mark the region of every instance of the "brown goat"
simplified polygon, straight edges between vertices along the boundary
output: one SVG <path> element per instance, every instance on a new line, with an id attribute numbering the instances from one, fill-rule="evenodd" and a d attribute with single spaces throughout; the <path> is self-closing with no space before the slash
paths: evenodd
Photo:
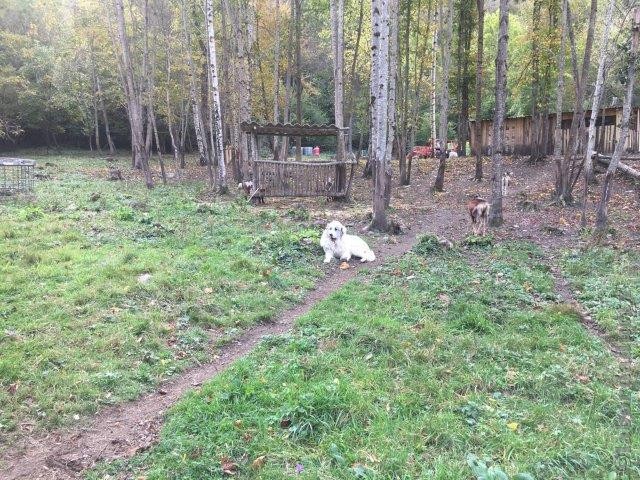
<path id="1" fill-rule="evenodd" d="M 473 232 L 476 235 L 485 235 L 487 228 L 489 214 L 491 205 L 484 199 L 477 197 L 467 202 L 467 208 L 471 217 Z"/>

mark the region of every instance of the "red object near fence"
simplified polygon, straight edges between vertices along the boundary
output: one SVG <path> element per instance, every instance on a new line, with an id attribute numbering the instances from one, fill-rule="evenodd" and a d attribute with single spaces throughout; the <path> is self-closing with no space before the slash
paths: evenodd
<path id="1" fill-rule="evenodd" d="M 412 158 L 427 158 L 432 157 L 433 153 L 433 149 L 432 149 L 431 145 L 427 145 L 423 146 L 414 146 L 409 155 Z"/>

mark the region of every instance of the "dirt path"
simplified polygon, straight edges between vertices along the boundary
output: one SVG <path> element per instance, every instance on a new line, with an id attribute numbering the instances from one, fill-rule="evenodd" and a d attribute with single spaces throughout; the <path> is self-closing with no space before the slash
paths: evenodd
<path id="1" fill-rule="evenodd" d="M 297 318 L 306 313 L 316 304 L 353 278 L 362 267 L 358 265 L 346 270 L 341 270 L 333 263 L 334 270 L 325 276 L 301 303 L 283 312 L 274 322 L 253 327 L 242 334 L 236 339 L 218 350 L 214 361 L 194 368 L 164 384 L 154 392 L 143 396 L 134 402 L 107 408 L 98 413 L 87 425 L 79 428 L 55 431 L 45 435 L 25 440 L 2 456 L 0 476 L 3 480 L 25 479 L 56 480 L 81 478 L 83 471 L 95 465 L 98 461 L 129 457 L 150 447 L 157 439 L 167 409 L 177 402 L 184 393 L 198 387 L 227 368 L 230 364 L 252 351 L 260 342 L 264 336 L 281 334 L 291 329 Z M 375 266 L 402 255 L 412 247 L 418 234 L 424 229 L 417 220 L 416 225 L 405 234 L 395 237 L 385 237 L 375 248 L 378 259 L 371 265 Z"/>

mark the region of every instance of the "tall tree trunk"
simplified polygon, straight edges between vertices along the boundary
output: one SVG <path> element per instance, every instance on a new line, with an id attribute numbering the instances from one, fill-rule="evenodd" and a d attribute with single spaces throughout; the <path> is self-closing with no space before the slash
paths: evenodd
<path id="1" fill-rule="evenodd" d="M 276 124 L 279 122 L 280 114 L 279 108 L 280 94 L 280 0 L 275 0 L 275 29 L 274 52 L 274 98 L 273 123 Z M 280 148 L 278 136 L 273 136 L 273 144 L 274 160 L 278 160 L 280 157 L 279 147 Z"/>
<path id="2" fill-rule="evenodd" d="M 422 83 L 426 72 L 428 68 L 427 62 L 428 56 L 426 53 L 430 44 L 431 12 L 434 0 L 427 0 L 426 24 L 423 30 L 421 26 L 422 14 L 421 8 L 422 4 L 421 0 L 418 0 L 416 26 L 414 30 L 414 40 L 415 46 L 414 57 L 413 96 L 412 114 L 409 144 L 410 148 L 416 144 L 416 138 L 419 127 L 420 114 L 422 98 L 425 89 Z M 411 182 L 412 160 L 411 156 L 407 163 L 407 183 Z M 420 42 L 420 38 L 423 38 L 422 47 L 419 48 Z"/>
<path id="3" fill-rule="evenodd" d="M 483 54 L 484 18 L 484 0 L 476 0 L 478 17 L 478 42 L 477 47 L 476 70 L 475 101 L 475 112 L 476 119 L 474 125 L 474 133 L 475 155 L 476 159 L 475 166 L 475 180 L 480 182 L 483 178 L 482 143 L 481 133 L 482 129 L 482 95 L 483 73 Z"/>
<path id="4" fill-rule="evenodd" d="M 173 122 L 173 116 L 172 112 L 170 91 L 171 79 L 171 70 L 170 57 L 171 57 L 167 38 L 164 39 L 166 40 L 165 47 L 167 52 L 166 59 L 166 105 L 167 113 L 166 120 L 172 148 L 173 156 L 177 172 L 180 167 L 180 154 L 178 145 L 176 141 Z"/>
<path id="5" fill-rule="evenodd" d="M 593 97 L 589 127 L 588 132 L 588 140 L 584 162 L 584 191 L 581 221 L 581 226 L 586 228 L 586 214 L 589 190 L 589 185 L 592 180 L 593 171 L 592 154 L 595 148 L 596 140 L 596 133 L 597 129 L 596 125 L 600 103 L 603 95 L 606 62 L 608 51 L 608 42 L 611 28 L 613 11 L 615 0 L 610 0 L 605 14 L 604 27 L 600 44 L 600 52 L 596 82 Z M 602 125 L 604 125 L 604 115 L 602 118 Z"/>
<path id="6" fill-rule="evenodd" d="M 208 151 L 203 119 L 201 97 L 199 93 L 200 89 L 197 85 L 196 76 L 196 71 L 194 63 L 191 44 L 190 27 L 188 20 L 185 0 L 182 0 L 181 8 L 183 30 L 183 34 L 185 45 L 189 79 L 189 89 L 192 107 L 194 128 L 200 157 L 200 164 L 205 165 L 208 163 L 209 153 Z"/>
<path id="7" fill-rule="evenodd" d="M 388 229 L 385 194 L 387 189 L 386 184 L 390 177 L 391 163 L 391 153 L 388 148 L 390 131 L 389 111 L 388 100 L 390 88 L 395 76 L 390 75 L 390 34 L 397 33 L 397 26 L 393 29 L 391 25 L 393 8 L 397 8 L 397 0 L 372 0 L 371 13 L 372 24 L 371 63 L 371 139 L 370 151 L 371 161 L 374 166 L 373 215 L 370 228 L 384 231 Z"/>
<path id="8" fill-rule="evenodd" d="M 334 112 L 335 124 L 338 128 L 342 129 L 344 125 L 344 21 L 344 0 L 330 0 L 330 5 L 332 32 L 333 73 L 334 83 Z M 336 186 L 339 192 L 346 188 L 346 166 L 343 165 L 337 168 L 337 177 Z M 345 139 L 342 131 L 338 134 L 337 143 L 337 153 L 336 158 L 340 161 L 345 160 Z"/>
<path id="9" fill-rule="evenodd" d="M 434 10 L 434 19 L 433 23 L 436 28 L 434 28 L 432 47 L 432 73 L 431 100 L 431 143 L 433 155 L 435 159 L 435 150 L 437 138 L 436 113 L 436 105 L 437 73 L 437 42 L 439 29 L 438 28 L 438 5 Z"/>
<path id="10" fill-rule="evenodd" d="M 92 78 L 92 107 L 93 113 L 94 131 L 96 146 L 99 154 L 101 154 L 100 136 L 98 114 L 98 99 L 97 74 L 96 74 L 93 51 L 93 47 L 91 44 L 90 49 L 91 64 Z"/>
<path id="11" fill-rule="evenodd" d="M 153 181 L 144 144 L 142 108 L 138 89 L 135 84 L 133 68 L 130 53 L 129 41 L 126 31 L 124 16 L 124 9 L 123 0 L 115 0 L 115 7 L 116 11 L 118 36 L 121 49 L 121 55 L 123 75 L 125 82 L 125 91 L 131 123 L 132 139 L 132 148 L 135 159 L 140 159 L 141 167 L 144 173 L 146 186 L 149 188 L 153 188 Z"/>
<path id="12" fill-rule="evenodd" d="M 213 121 L 214 141 L 212 146 L 215 150 L 215 155 L 217 159 L 218 169 L 218 189 L 219 193 L 227 193 L 228 189 L 226 177 L 226 167 L 223 149 L 223 137 L 218 74 L 215 39 L 215 33 L 212 0 L 206 0 L 207 35 L 208 39 L 209 69 L 210 82 L 212 102 L 211 108 L 212 108 L 211 114 Z"/>
<path id="13" fill-rule="evenodd" d="M 509 0 L 500 0 L 498 50 L 496 62 L 495 112 L 493 121 L 492 144 L 492 190 L 491 207 L 489 217 L 490 226 L 499 226 L 503 223 L 502 208 L 502 156 L 504 145 L 504 138 L 505 134 L 504 125 L 505 110 L 506 106 L 507 66 L 508 25 L 509 17 Z"/>
<path id="14" fill-rule="evenodd" d="M 399 84 L 402 88 L 401 105 L 401 122 L 400 131 L 397 136 L 398 140 L 398 145 L 397 152 L 399 163 L 400 185 L 409 185 L 409 174 L 407 170 L 407 154 L 409 153 L 408 144 L 409 116 L 409 97 L 410 77 L 409 73 L 410 59 L 410 41 L 411 12 L 412 0 L 406 0 L 405 5 L 405 19 L 403 45 L 403 52 L 404 56 L 401 55 L 403 72 L 402 78 Z"/>
<path id="15" fill-rule="evenodd" d="M 393 153 L 393 143 L 396 136 L 396 91 L 398 71 L 398 45 L 399 23 L 399 0 L 389 0 L 390 17 L 389 38 L 389 81 L 387 106 L 388 114 L 387 153 L 389 160 L 385 169 L 385 188 L 384 192 L 385 204 L 385 208 L 389 207 L 391 198 L 392 176 L 392 170 L 391 161 Z"/>
<path id="16" fill-rule="evenodd" d="M 182 101 L 181 105 L 179 145 L 180 157 L 180 168 L 183 169 L 186 167 L 185 155 L 186 147 L 186 142 L 188 133 L 190 101 Z"/>
<path id="17" fill-rule="evenodd" d="M 563 180 L 564 162 L 564 158 L 562 155 L 562 117 L 563 109 L 564 87 L 565 55 L 567 31 L 567 12 L 568 0 L 562 0 L 561 27 L 561 40 L 557 63 L 558 76 L 557 80 L 556 95 L 554 139 L 554 149 L 553 154 L 556 165 L 556 196 L 559 196 L 563 188 L 562 184 Z"/>
<path id="18" fill-rule="evenodd" d="M 149 43 L 149 39 L 150 25 L 151 21 L 148 0 L 144 0 L 144 53 L 143 72 L 147 81 L 147 125 L 151 127 L 154 135 L 163 184 L 167 184 L 166 173 L 159 138 L 153 101 L 155 70 L 155 57 L 150 58 Z M 150 140 L 151 134 L 147 140 Z"/>
<path id="19" fill-rule="evenodd" d="M 583 105 L 587 83 L 587 78 L 591 55 L 597 10 L 597 0 L 591 0 L 591 7 L 583 60 L 581 72 L 578 73 L 577 57 L 576 52 L 576 44 L 574 36 L 569 5 L 567 3 L 567 24 L 571 50 L 572 65 L 576 84 L 576 100 L 569 138 L 569 143 L 564 156 L 564 163 L 561 175 L 557 182 L 561 189 L 557 194 L 559 200 L 564 203 L 570 203 L 572 200 L 572 181 L 571 176 L 581 139 L 584 136 L 579 133 L 584 126 L 584 109 Z"/>
<path id="20" fill-rule="evenodd" d="M 250 33 L 253 11 L 253 7 L 249 4 L 242 2 L 231 2 L 227 0 L 223 0 L 224 9 L 230 23 L 233 48 L 233 58 L 232 62 L 234 66 L 233 81 L 233 88 L 235 95 L 235 119 L 232 126 L 232 134 L 234 145 L 238 152 L 236 168 L 239 172 L 241 179 L 248 175 L 248 168 L 249 158 L 247 134 L 239 130 L 240 122 L 248 122 L 251 118 L 251 102 L 250 53 L 252 46 L 252 37 Z"/>
<path id="21" fill-rule="evenodd" d="M 453 0 L 448 0 L 446 15 L 446 20 L 444 11 L 441 11 L 440 19 L 442 36 L 440 42 L 442 61 L 442 71 L 440 105 L 440 123 L 439 134 L 442 144 L 438 168 L 434 186 L 434 190 L 440 192 L 444 190 L 444 181 L 447 153 L 448 129 L 449 91 L 449 73 L 451 61 L 450 53 L 453 23 Z"/>
<path id="22" fill-rule="evenodd" d="M 532 72 L 531 81 L 532 94 L 531 107 L 531 119 L 530 142 L 531 147 L 530 156 L 530 161 L 534 162 L 540 160 L 540 139 L 541 119 L 539 113 L 539 94 L 541 80 L 540 67 L 540 38 L 537 36 L 540 35 L 541 13 L 542 0 L 534 0 L 533 4 L 532 27 L 531 35 L 533 40 L 531 43 L 531 68 Z"/>
<path id="23" fill-rule="evenodd" d="M 356 77 L 356 69 L 358 62 L 364 16 L 364 0 L 360 0 L 359 5 L 359 12 L 354 53 L 350 69 L 348 81 L 350 86 L 349 93 L 345 107 L 346 125 L 350 127 L 349 132 L 347 146 L 350 153 L 352 153 L 353 133 L 355 103 L 360 94 L 361 88 L 361 82 Z M 359 151 L 356 157 L 359 158 Z"/>
<path id="24" fill-rule="evenodd" d="M 295 82 L 296 90 L 296 107 L 297 123 L 303 123 L 302 112 L 302 92 L 303 88 L 302 84 L 301 63 L 301 33 L 302 11 L 302 0 L 290 0 L 295 3 L 295 54 L 296 76 Z M 300 161 L 301 157 L 302 137 L 296 137 L 296 161 Z"/>
<path id="25" fill-rule="evenodd" d="M 613 155 L 608 167 L 603 184 L 601 196 L 597 210 L 596 223 L 596 229 L 599 235 L 603 234 L 606 228 L 608 220 L 607 208 L 612 192 L 613 187 L 612 182 L 625 147 L 628 138 L 629 128 L 629 122 L 633 99 L 633 93 L 637 68 L 638 50 L 638 46 L 640 39 L 640 7 L 635 7 L 633 14 L 631 43 L 628 63 L 627 82 L 627 87 L 624 100 L 623 107 L 621 130 L 620 136 Z"/>
<path id="26" fill-rule="evenodd" d="M 283 112 L 283 119 L 284 123 L 291 123 L 291 92 L 293 80 L 293 43 L 292 39 L 295 34 L 295 0 L 289 0 L 290 4 L 290 9 L 289 30 L 287 52 L 287 67 L 285 77 L 285 98 Z M 289 136 L 283 138 L 281 152 L 281 160 L 285 161 L 288 157 L 289 149 Z"/>
<path id="27" fill-rule="evenodd" d="M 99 154 L 103 153 L 102 152 L 100 141 L 99 121 L 98 118 L 98 108 L 96 98 L 96 93 L 94 89 L 94 93 L 92 96 L 92 108 L 93 114 L 94 130 L 94 134 L 95 138 L 96 148 Z M 95 86 L 95 81 L 94 84 Z"/>
<path id="28" fill-rule="evenodd" d="M 103 116 L 103 121 L 105 130 L 105 134 L 107 141 L 110 155 L 115 155 L 116 149 L 113 141 L 111 135 L 109 122 L 107 112 L 105 106 L 104 99 L 101 87 L 99 75 L 96 75 L 96 84 L 98 100 Z"/>
<path id="29" fill-rule="evenodd" d="M 469 94 L 471 79 L 469 74 L 470 48 L 473 23 L 472 8 L 470 2 L 461 2 L 461 10 L 462 14 L 460 20 L 463 26 L 462 33 L 462 38 L 458 41 L 462 41 L 462 57 L 461 94 L 461 102 L 459 106 L 458 135 L 458 153 L 462 156 L 466 156 L 466 145 L 469 138 Z"/>

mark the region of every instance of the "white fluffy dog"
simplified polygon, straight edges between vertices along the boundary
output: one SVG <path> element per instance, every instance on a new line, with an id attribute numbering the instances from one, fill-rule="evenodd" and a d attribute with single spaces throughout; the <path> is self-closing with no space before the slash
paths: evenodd
<path id="1" fill-rule="evenodd" d="M 360 258 L 361 262 L 370 262 L 375 260 L 375 254 L 369 247 L 366 242 L 359 237 L 354 235 L 350 235 L 346 233 L 346 227 L 337 221 L 332 221 L 326 227 L 320 239 L 320 244 L 325 253 L 324 263 L 329 263 L 333 257 L 338 258 L 343 261 L 349 261 L 352 256 Z"/>

